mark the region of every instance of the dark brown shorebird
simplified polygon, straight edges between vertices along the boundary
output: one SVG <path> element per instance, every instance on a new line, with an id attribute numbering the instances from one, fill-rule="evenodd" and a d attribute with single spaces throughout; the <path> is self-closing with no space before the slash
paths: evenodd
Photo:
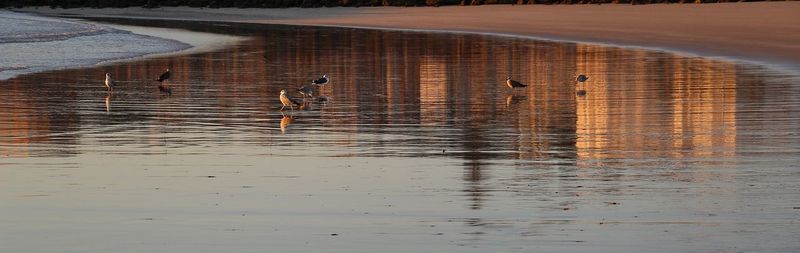
<path id="1" fill-rule="evenodd" d="M 313 97 L 313 87 L 310 85 L 305 85 L 300 88 L 297 89 L 297 91 L 303 95 L 305 97 Z"/>
<path id="2" fill-rule="evenodd" d="M 156 80 L 156 81 L 161 82 L 168 80 L 171 76 L 171 72 L 169 68 L 167 68 L 165 72 L 160 75 Z"/>
<path id="3" fill-rule="evenodd" d="M 576 79 L 577 82 L 581 82 L 582 83 L 588 80 L 590 78 L 585 75 L 581 74 L 577 76 Z"/>
<path id="4" fill-rule="evenodd" d="M 506 83 L 508 87 L 513 89 L 516 88 L 523 88 L 528 86 L 517 81 L 511 79 L 511 76 L 508 76 L 506 82 Z"/>
<path id="5" fill-rule="evenodd" d="M 293 105 L 297 105 L 298 106 L 302 105 L 302 102 L 289 96 L 286 92 L 285 90 L 281 90 L 280 95 L 280 101 L 283 105 L 280 110 L 284 110 L 285 106 L 289 106 L 293 111 Z"/>

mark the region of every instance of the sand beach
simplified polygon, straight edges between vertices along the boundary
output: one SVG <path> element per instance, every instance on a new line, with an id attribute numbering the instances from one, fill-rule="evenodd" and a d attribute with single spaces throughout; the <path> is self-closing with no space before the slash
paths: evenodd
<path id="1" fill-rule="evenodd" d="M 72 56 L 55 56 L 47 50 L 30 50 L 21 59 L 40 58 L 76 66 L 18 75 L 0 82 L 0 244 L 0 252 L 666 252 L 800 252 L 800 190 L 798 168 L 800 161 L 800 106 L 797 2 L 765 2 L 761 3 L 658 5 L 487 6 L 424 8 L 220 9 L 197 8 L 58 9 L 26 8 L 21 11 L 76 20 L 193 45 L 193 49 L 98 64 L 76 64 Z M 281 90 L 300 98 L 296 90 L 325 74 L 331 77 L 328 84 L 313 88 L 313 97 L 282 111 Z M 114 51 L 157 48 L 167 42 L 140 43 L 121 32 Z M 88 39 L 59 48 L 67 51 L 98 46 L 102 41 Z M 110 73 L 119 84 L 110 92 L 104 84 L 104 74 Z M 172 71 L 170 80 L 155 81 L 167 67 Z M 527 87 L 507 88 L 509 76 Z M 588 82 L 576 81 L 577 74 L 588 75 Z M 35 42 L 5 44 L 24 48 Z M 41 25 L 35 30 L 50 30 L 54 25 Z"/>
<path id="2" fill-rule="evenodd" d="M 567 41 L 585 42 L 660 49 L 702 56 L 752 61 L 796 70 L 800 69 L 800 16 L 795 14 L 800 10 L 800 2 L 756 2 L 751 3 L 699 4 L 607 5 L 496 5 L 405 8 L 400 7 L 259 9 L 166 7 L 153 9 L 136 8 L 74 9 L 26 8 L 20 10 L 47 15 L 71 15 L 89 17 L 112 17 L 214 21 L 351 27 L 501 34 Z"/>

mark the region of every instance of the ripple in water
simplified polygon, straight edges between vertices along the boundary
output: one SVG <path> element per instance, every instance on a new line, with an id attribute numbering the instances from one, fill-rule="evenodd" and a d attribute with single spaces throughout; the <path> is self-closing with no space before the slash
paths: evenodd
<path id="1" fill-rule="evenodd" d="M 332 236 L 362 252 L 406 250 L 462 252 L 559 251 L 768 251 L 794 251 L 800 247 L 795 239 L 797 211 L 789 203 L 800 203 L 797 169 L 800 155 L 800 90 L 795 87 L 799 77 L 753 66 L 647 51 L 486 36 L 258 25 L 213 26 L 206 23 L 172 22 L 172 26 L 253 37 L 242 44 L 221 51 L 27 75 L 0 82 L 0 153 L 3 157 L 0 181 L 6 188 L 0 210 L 15 222 L 0 222 L 11 237 L 1 245 L 28 250 L 42 234 L 59 235 L 86 251 L 99 240 L 105 250 L 130 251 L 128 238 L 136 238 L 141 249 L 200 251 L 273 247 L 295 250 L 300 237 L 309 241 L 301 251 L 325 251 Z M 314 93 L 329 99 L 324 103 L 314 100 L 300 109 L 280 111 L 279 90 L 293 90 L 326 73 L 333 79 Z M 172 68 L 171 94 L 161 93 L 154 79 L 167 67 Z M 107 71 L 121 83 L 108 96 L 101 80 Z M 512 91 L 504 85 L 508 74 L 529 87 Z M 81 227 L 80 237 L 61 232 L 65 228 Z M 574 81 L 579 73 L 591 77 L 584 84 Z M 63 218 L 40 219 L 55 211 Z M 197 238 L 213 244 L 196 245 Z M 108 231 L 116 231 L 120 236 L 108 237 Z"/>
<path id="2" fill-rule="evenodd" d="M 135 34 L 126 31 L 114 29 L 97 24 L 37 16 L 0 10 L 0 21 L 3 25 L 0 29 L 0 52 L 4 53 L 0 61 L 0 80 L 8 79 L 18 75 L 58 69 L 83 67 L 111 60 L 131 58 L 147 54 L 177 51 L 190 46 L 176 41 Z"/>

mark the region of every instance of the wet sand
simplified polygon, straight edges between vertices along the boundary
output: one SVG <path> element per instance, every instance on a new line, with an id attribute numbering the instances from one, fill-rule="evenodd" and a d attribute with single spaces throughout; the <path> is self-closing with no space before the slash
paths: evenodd
<path id="1" fill-rule="evenodd" d="M 0 82 L 0 185 L 0 252 L 327 252 L 798 252 L 797 236 L 800 193 L 798 182 L 800 92 L 793 87 L 799 77 L 754 66 L 657 52 L 491 36 L 350 29 L 178 22 L 163 23 L 141 20 L 124 24 L 161 25 L 201 32 L 221 32 L 252 39 L 217 51 L 165 56 L 86 68 L 35 73 Z M 303 85 L 324 72 L 333 80 L 315 94 L 331 98 L 327 103 L 312 102 L 293 112 L 279 112 L 278 91 Z M 171 95 L 161 93 L 153 80 L 168 65 L 174 70 Z M 100 78 L 108 71 L 123 84 L 108 95 Z M 530 87 L 511 91 L 503 84 L 508 74 Z M 591 79 L 582 85 L 574 82 L 574 73 L 586 73 Z"/>
<path id="2" fill-rule="evenodd" d="M 238 36 L 220 34 L 205 32 L 195 32 L 182 29 L 177 29 L 123 25 L 108 23 L 100 23 L 103 25 L 122 30 L 129 31 L 133 33 L 138 34 L 175 40 L 191 45 L 191 47 L 183 50 L 172 52 L 144 55 L 143 58 L 148 58 L 161 57 L 179 54 L 188 54 L 213 51 L 220 50 L 242 42 L 246 38 Z M 121 61 L 128 61 L 132 59 L 122 59 Z"/>
<path id="3" fill-rule="evenodd" d="M 746 60 L 787 68 L 795 71 L 800 70 L 800 15 L 796 15 L 800 10 L 800 2 L 757 2 L 759 3 L 638 5 L 564 5 L 544 6 L 540 5 L 520 6 L 496 5 L 462 7 L 412 8 L 372 7 L 368 8 L 268 9 L 244 9 L 226 8 L 220 9 L 173 7 L 153 9 L 132 8 L 120 9 L 70 9 L 28 8 L 22 10 L 44 14 L 65 14 L 81 16 L 97 16 L 242 22 L 312 25 L 430 30 L 435 31 L 453 31 L 517 35 L 559 40 L 615 44 L 619 45 L 671 50 L 704 56 Z"/>

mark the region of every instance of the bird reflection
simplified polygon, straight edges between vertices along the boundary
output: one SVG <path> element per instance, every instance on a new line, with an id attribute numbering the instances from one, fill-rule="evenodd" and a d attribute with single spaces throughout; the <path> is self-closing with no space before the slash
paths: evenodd
<path id="1" fill-rule="evenodd" d="M 509 108 L 513 106 L 514 105 L 518 104 L 523 101 L 527 100 L 527 96 L 521 95 L 517 95 L 511 94 L 506 97 L 506 107 Z"/>
<path id="2" fill-rule="evenodd" d="M 281 119 L 280 124 L 281 133 L 285 134 L 288 126 L 293 122 L 293 118 L 291 115 L 287 115 L 282 113 L 283 118 Z"/>
<path id="3" fill-rule="evenodd" d="M 581 97 L 586 95 L 587 91 L 582 89 L 577 91 L 576 90 L 576 95 Z"/>
<path id="4" fill-rule="evenodd" d="M 163 84 L 159 84 L 158 87 L 160 93 L 165 94 L 168 96 L 171 96 L 172 94 L 172 88 L 167 86 Z"/>
<path id="5" fill-rule="evenodd" d="M 110 113 L 111 109 L 111 105 L 112 101 L 111 98 L 111 94 L 107 95 L 105 98 L 106 113 Z"/>
<path id="6" fill-rule="evenodd" d="M 316 101 L 324 105 L 325 104 L 327 104 L 330 100 L 330 98 L 326 96 L 321 96 L 319 97 L 318 97 Z"/>

